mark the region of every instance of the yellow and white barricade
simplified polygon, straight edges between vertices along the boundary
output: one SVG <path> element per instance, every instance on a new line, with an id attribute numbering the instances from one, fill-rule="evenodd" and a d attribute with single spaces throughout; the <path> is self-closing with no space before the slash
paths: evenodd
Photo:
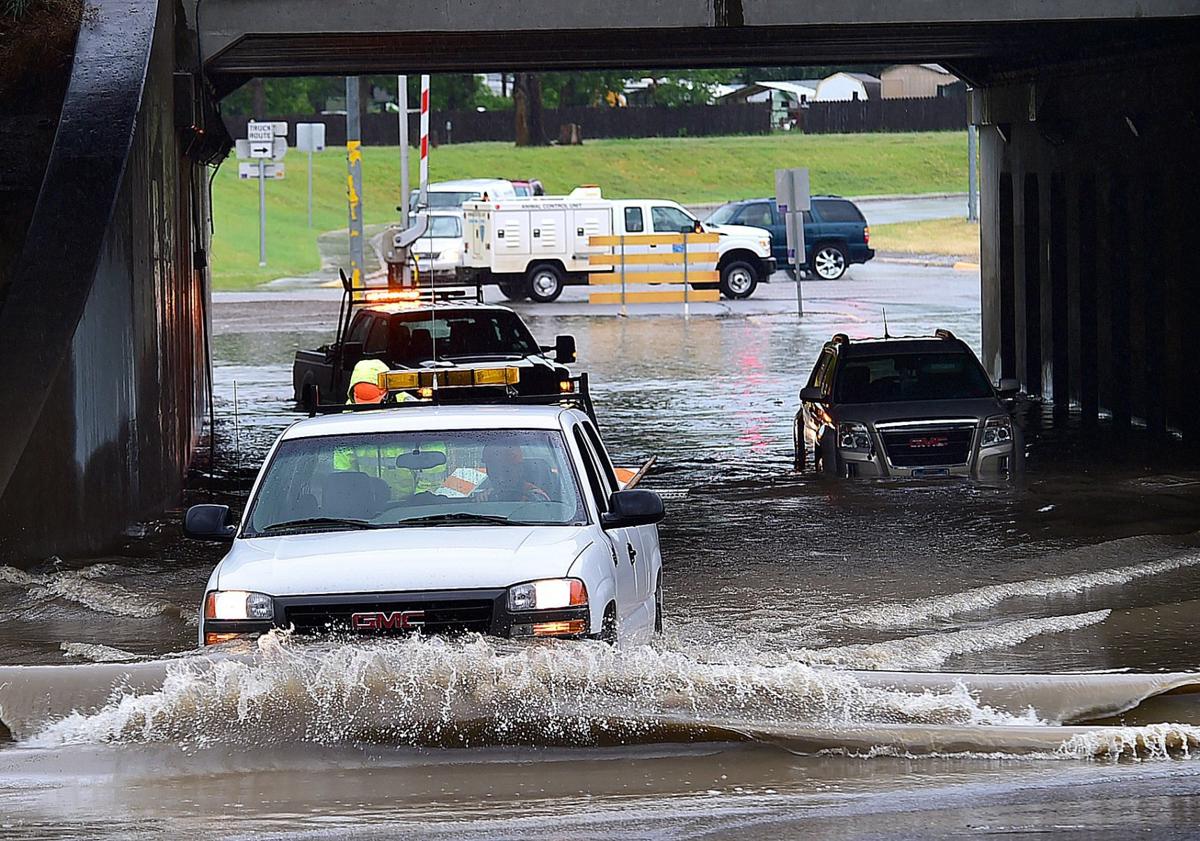
<path id="1" fill-rule="evenodd" d="M 718 284 L 720 278 L 716 266 L 720 252 L 705 246 L 715 246 L 719 241 L 719 234 L 706 232 L 676 233 L 590 236 L 588 240 L 590 246 L 611 247 L 612 253 L 589 255 L 588 260 L 591 267 L 590 286 L 620 286 L 619 291 L 598 291 L 590 293 L 588 302 L 596 304 L 620 304 L 623 312 L 630 303 L 683 303 L 686 317 L 691 302 L 716 302 L 721 297 L 718 289 L 691 289 L 692 284 Z M 681 284 L 683 291 L 629 291 L 627 287 L 633 284 Z M 670 251 L 644 252 L 640 246 L 672 246 Z M 631 272 L 628 267 L 638 267 Z M 643 267 L 654 267 L 647 271 Z"/>

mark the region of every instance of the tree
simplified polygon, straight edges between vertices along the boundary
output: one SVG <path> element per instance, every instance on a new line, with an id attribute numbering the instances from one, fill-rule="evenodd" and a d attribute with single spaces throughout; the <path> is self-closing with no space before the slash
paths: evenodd
<path id="1" fill-rule="evenodd" d="M 541 83 L 538 74 L 528 73 L 518 73 L 515 80 L 513 97 L 514 101 L 515 137 L 517 146 L 537 146 L 548 145 L 548 140 L 545 134 L 543 124 Z"/>

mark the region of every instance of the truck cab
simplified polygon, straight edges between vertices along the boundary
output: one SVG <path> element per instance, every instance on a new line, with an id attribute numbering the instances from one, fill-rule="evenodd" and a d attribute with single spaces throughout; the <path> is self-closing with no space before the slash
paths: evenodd
<path id="1" fill-rule="evenodd" d="M 587 388 L 585 378 L 573 378 L 567 365 L 577 361 L 574 337 L 559 335 L 553 345 L 540 346 L 518 314 L 507 307 L 485 304 L 476 299 L 426 291 L 420 292 L 348 292 L 335 341 L 314 349 L 297 351 L 293 371 L 294 400 L 303 408 L 312 403 L 345 403 L 353 369 L 363 359 L 381 360 L 389 370 L 439 372 L 469 372 L 501 366 L 515 371 L 516 382 L 508 384 L 519 395 L 552 397 Z M 585 394 L 587 411 L 592 412 L 590 396 Z"/>

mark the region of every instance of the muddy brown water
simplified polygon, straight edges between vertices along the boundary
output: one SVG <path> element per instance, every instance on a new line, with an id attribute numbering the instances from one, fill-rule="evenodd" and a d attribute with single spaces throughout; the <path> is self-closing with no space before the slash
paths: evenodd
<path id="1" fill-rule="evenodd" d="M 571 292 L 553 308 L 523 307 L 536 336 L 573 332 L 593 382 L 606 442 L 622 464 L 659 458 L 648 485 L 673 492 L 663 536 L 667 632 L 652 648 L 615 652 L 598 645 L 521 646 L 490 640 L 295 643 L 285 638 L 214 660 L 195 652 L 195 608 L 218 551 L 182 540 L 174 518 L 138 525 L 113 557 L 49 559 L 31 568 L 0 567 L 0 711 L 17 741 L 0 739 L 0 837 L 287 836 L 443 837 L 755 837 L 815 833 L 830 837 L 927 837 L 1059 829 L 1092 838 L 1150 826 L 1162 837 L 1195 822 L 1200 704 L 1195 693 L 1157 695 L 1200 669 L 1194 625 L 1200 600 L 1200 463 L 1178 443 L 1042 423 L 1034 410 L 1029 482 L 1023 487 L 945 481 L 833 484 L 791 472 L 791 416 L 819 345 L 831 332 L 876 333 L 879 307 L 886 306 L 892 334 L 949 326 L 978 348 L 978 279 L 967 273 L 880 265 L 859 269 L 843 284 L 812 284 L 807 318 L 797 323 L 789 285 L 774 284 L 718 315 L 597 316 Z M 327 338 L 337 303 L 315 295 L 219 297 L 214 312 L 218 428 L 216 477 L 197 476 L 189 499 L 240 500 L 266 446 L 295 415 L 290 404 L 290 354 Z M 1067 682 L 991 675 L 1090 673 Z M 962 679 L 905 678 L 929 672 L 962 673 Z M 851 670 L 898 673 L 880 682 Z M 50 673 L 12 666 L 75 666 Z M 237 437 L 234 441 L 233 383 L 237 381 Z"/>

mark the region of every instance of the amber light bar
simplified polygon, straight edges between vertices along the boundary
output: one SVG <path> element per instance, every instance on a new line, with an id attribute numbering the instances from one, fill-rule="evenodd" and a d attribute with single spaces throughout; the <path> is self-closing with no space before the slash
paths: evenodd
<path id="1" fill-rule="evenodd" d="M 497 368 L 460 369 L 409 371 L 388 371 L 378 375 L 378 385 L 389 392 L 460 387 L 499 386 L 510 386 L 518 384 L 520 380 L 520 368 L 510 366 Z"/>

